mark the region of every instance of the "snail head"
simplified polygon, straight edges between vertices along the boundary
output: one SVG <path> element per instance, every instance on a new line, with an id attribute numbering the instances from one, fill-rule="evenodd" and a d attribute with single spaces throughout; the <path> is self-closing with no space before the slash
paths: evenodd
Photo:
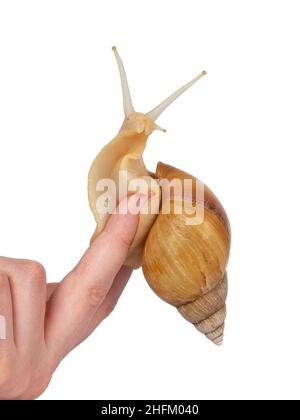
<path id="1" fill-rule="evenodd" d="M 123 97 L 123 106 L 125 118 L 121 129 L 129 129 L 139 134 L 143 132 L 147 135 L 149 135 L 155 130 L 159 130 L 165 132 L 166 130 L 159 126 L 155 122 L 164 110 L 198 80 L 207 73 L 203 71 L 193 79 L 177 90 L 149 112 L 145 113 L 135 112 L 132 102 L 126 72 L 122 61 L 116 47 L 112 47 L 119 68 Z"/>

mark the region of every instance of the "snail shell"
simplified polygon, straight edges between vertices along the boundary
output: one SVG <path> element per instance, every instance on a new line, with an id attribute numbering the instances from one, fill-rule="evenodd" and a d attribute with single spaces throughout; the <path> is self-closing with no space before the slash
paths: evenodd
<path id="1" fill-rule="evenodd" d="M 144 247 L 142 265 L 144 275 L 154 292 L 166 302 L 176 307 L 183 317 L 195 325 L 197 329 L 205 335 L 216 344 L 222 344 L 226 313 L 227 281 L 226 268 L 229 256 L 230 242 L 230 226 L 225 212 L 217 197 L 203 184 L 204 192 L 203 199 L 197 204 L 204 212 L 203 223 L 187 226 L 184 213 L 180 214 L 171 213 L 167 214 L 159 213 L 149 233 Z M 195 185 L 196 179 L 184 172 L 163 163 L 159 163 L 155 175 L 156 179 L 178 179 L 195 181 L 190 185 Z M 195 202 L 195 192 L 192 188 L 188 197 L 189 202 L 181 204 L 186 206 Z M 177 199 L 171 196 L 171 202 Z"/>
<path id="2" fill-rule="evenodd" d="M 113 181 L 118 191 L 119 201 L 131 192 L 135 192 L 131 182 L 142 179 L 147 187 L 145 192 L 150 193 L 151 212 L 141 213 L 136 235 L 130 248 L 125 264 L 133 268 L 142 267 L 145 278 L 155 293 L 166 302 L 176 307 L 182 316 L 191 323 L 210 340 L 218 345 L 222 344 L 226 311 L 227 281 L 226 268 L 229 256 L 230 242 L 230 228 L 228 219 L 222 206 L 213 193 L 200 181 L 185 172 L 162 163 L 158 164 L 155 174 L 148 171 L 143 160 L 143 154 L 149 135 L 155 130 L 164 130 L 155 123 L 159 115 L 178 97 L 206 73 L 201 73 L 147 114 L 135 112 L 132 104 L 126 75 L 122 61 L 115 47 L 113 47 L 120 73 L 122 88 L 125 119 L 117 136 L 101 150 L 91 166 L 88 181 L 89 202 L 97 225 L 92 240 L 103 230 L 111 213 L 116 205 L 115 192 L 105 192 L 99 185 L 104 178 Z M 170 211 L 166 213 L 163 210 L 166 198 L 162 192 L 161 180 L 171 181 L 176 180 L 183 185 L 184 197 L 171 188 L 169 192 Z M 187 223 L 187 209 L 189 214 L 202 214 L 201 223 L 191 224 Z M 114 202 L 113 208 L 106 209 L 105 202 Z M 125 181 L 126 189 L 120 187 Z M 197 194 L 199 186 L 203 193 Z"/>

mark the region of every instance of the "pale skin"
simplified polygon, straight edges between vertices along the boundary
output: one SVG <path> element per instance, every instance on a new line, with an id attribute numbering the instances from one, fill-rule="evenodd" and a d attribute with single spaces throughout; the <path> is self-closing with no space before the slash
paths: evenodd
<path id="1" fill-rule="evenodd" d="M 95 329 L 113 310 L 132 272 L 130 268 L 123 266 L 128 250 L 136 231 L 139 218 L 139 209 L 148 201 L 146 196 L 136 195 L 122 201 L 116 214 L 111 216 L 106 227 L 87 250 L 72 271 L 59 283 L 47 283 L 45 269 L 40 263 L 29 260 L 0 257 L 0 315 L 5 321 L 5 332 L 2 331 L 0 342 L 0 399 L 35 399 L 46 389 L 55 370 L 63 358 L 89 336 Z"/>

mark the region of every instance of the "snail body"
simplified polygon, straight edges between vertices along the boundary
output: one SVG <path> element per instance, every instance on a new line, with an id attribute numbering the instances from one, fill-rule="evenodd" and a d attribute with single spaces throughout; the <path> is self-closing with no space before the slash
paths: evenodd
<path id="1" fill-rule="evenodd" d="M 155 173 L 148 171 L 142 157 L 149 135 L 155 130 L 164 130 L 154 122 L 167 106 L 205 74 L 205 71 L 185 85 L 147 114 L 135 112 L 132 104 L 126 75 L 123 64 L 115 47 L 113 47 L 121 78 L 125 119 L 117 136 L 101 150 L 91 166 L 88 182 L 89 203 L 97 224 L 92 240 L 102 231 L 117 202 L 130 193 L 134 193 L 141 179 L 149 196 L 148 211 L 141 213 L 137 232 L 128 254 L 125 264 L 133 268 L 142 267 L 145 278 L 154 292 L 166 302 L 176 307 L 181 315 L 217 345 L 222 345 L 226 313 L 227 281 L 226 268 L 229 256 L 230 244 L 230 226 L 226 213 L 216 196 L 200 181 L 185 172 L 163 163 L 158 163 Z M 171 181 L 177 181 L 184 189 L 169 189 L 167 197 L 163 195 L 162 181 Z M 112 180 L 117 189 L 106 192 L 99 183 L 105 179 Z M 201 215 L 201 223 L 187 223 L 187 210 L 189 215 L 196 213 Z M 169 212 L 164 212 L 164 203 L 168 200 Z M 120 193 L 116 201 L 116 190 Z M 199 188 L 203 193 L 198 195 Z"/>

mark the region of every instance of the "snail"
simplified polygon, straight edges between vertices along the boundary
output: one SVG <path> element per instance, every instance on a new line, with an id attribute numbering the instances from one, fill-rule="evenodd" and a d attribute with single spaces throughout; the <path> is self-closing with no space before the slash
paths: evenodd
<path id="1" fill-rule="evenodd" d="M 116 47 L 113 48 L 120 74 L 125 118 L 118 135 L 99 152 L 90 169 L 88 179 L 88 189 L 89 203 L 97 225 L 92 240 L 103 230 L 112 210 L 116 203 L 112 198 L 119 189 L 119 201 L 134 189 L 140 180 L 148 187 L 150 211 L 141 214 L 136 234 L 130 248 L 125 264 L 133 268 L 141 267 L 148 283 L 155 293 L 166 302 L 176 307 L 180 314 L 216 345 L 221 345 L 223 341 L 227 291 L 228 287 L 226 269 L 229 257 L 230 245 L 230 225 L 224 209 L 219 201 L 206 185 L 194 177 L 183 171 L 166 164 L 158 162 L 155 173 L 148 171 L 143 160 L 143 155 L 149 135 L 155 130 L 166 131 L 156 124 L 156 120 L 169 105 L 207 72 L 203 72 L 179 89 L 151 111 L 147 113 L 136 112 L 133 107 L 125 69 Z M 162 193 L 162 180 L 171 182 L 175 179 L 184 186 L 187 180 L 189 183 L 183 195 L 170 188 L 167 199 Z M 100 184 L 104 179 L 113 181 L 117 189 L 106 194 Z M 202 217 L 201 223 L 187 223 L 187 213 L 191 214 L 197 210 Z M 169 212 L 163 211 L 164 203 L 169 199 Z M 123 182 L 128 188 L 120 191 Z M 196 194 L 200 190 L 203 194 Z"/>

